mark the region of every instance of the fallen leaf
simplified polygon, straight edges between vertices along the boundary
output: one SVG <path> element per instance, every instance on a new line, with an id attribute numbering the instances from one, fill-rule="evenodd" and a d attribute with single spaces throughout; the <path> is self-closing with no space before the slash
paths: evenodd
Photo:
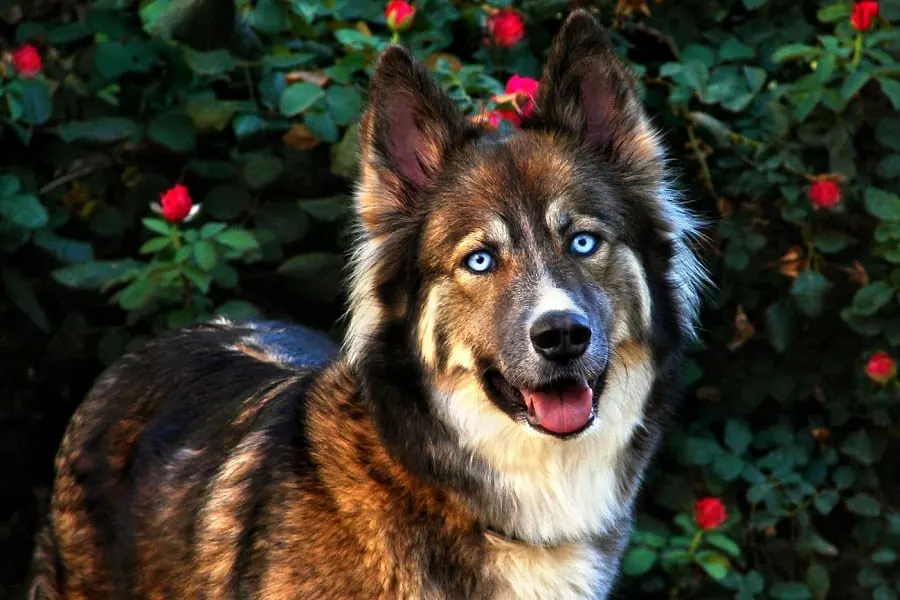
<path id="1" fill-rule="evenodd" d="M 303 124 L 295 123 L 288 132 L 283 135 L 282 139 L 285 144 L 297 150 L 310 150 L 318 146 L 320 142 Z"/>

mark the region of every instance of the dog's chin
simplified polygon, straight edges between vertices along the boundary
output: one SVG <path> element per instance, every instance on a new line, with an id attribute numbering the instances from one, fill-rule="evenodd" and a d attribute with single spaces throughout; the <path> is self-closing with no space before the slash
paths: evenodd
<path id="1" fill-rule="evenodd" d="M 605 383 L 606 371 L 591 379 L 563 377 L 533 386 L 526 385 L 518 386 L 506 378 L 499 369 L 491 368 L 483 373 L 483 385 L 490 399 L 514 420 L 526 422 L 531 428 L 543 434 L 562 439 L 570 439 L 578 436 L 592 426 Z"/>

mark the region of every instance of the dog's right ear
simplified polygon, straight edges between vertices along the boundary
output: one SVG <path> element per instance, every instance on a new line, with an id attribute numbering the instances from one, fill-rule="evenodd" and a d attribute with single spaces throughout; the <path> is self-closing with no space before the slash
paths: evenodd
<path id="1" fill-rule="evenodd" d="M 422 193 L 432 186 L 453 146 L 465 138 L 469 127 L 453 103 L 423 66 L 414 60 L 407 51 L 398 46 L 391 46 L 379 57 L 371 84 L 369 104 L 361 123 L 361 175 L 357 207 L 364 226 L 369 233 L 374 235 L 391 230 L 397 219 L 412 214 Z"/>

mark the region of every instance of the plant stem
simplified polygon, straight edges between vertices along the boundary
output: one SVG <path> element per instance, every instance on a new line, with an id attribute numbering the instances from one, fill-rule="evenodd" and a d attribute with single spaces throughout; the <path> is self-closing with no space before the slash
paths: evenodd
<path id="1" fill-rule="evenodd" d="M 180 232 L 177 225 L 173 225 L 170 229 L 170 236 L 172 245 L 175 250 L 178 250 L 181 246 L 181 237 Z"/>
<path id="2" fill-rule="evenodd" d="M 689 551 L 693 555 L 698 547 L 702 539 L 703 534 L 703 530 L 698 530 L 694 535 L 692 539 Z"/>
<path id="3" fill-rule="evenodd" d="M 854 68 L 854 69 L 858 67 L 860 61 L 862 49 L 862 33 L 858 32 L 855 39 L 854 48 L 854 53 L 851 64 Z"/>

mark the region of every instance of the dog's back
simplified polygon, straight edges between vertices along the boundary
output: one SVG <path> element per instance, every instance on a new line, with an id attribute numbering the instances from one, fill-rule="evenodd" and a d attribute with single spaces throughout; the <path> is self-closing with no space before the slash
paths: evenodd
<path id="1" fill-rule="evenodd" d="M 166 597 L 191 597 L 242 584 L 241 579 L 253 569 L 252 529 L 262 527 L 268 515 L 253 513 L 264 503 L 261 494 L 275 493 L 280 479 L 290 479 L 304 472 L 303 402 L 304 384 L 311 372 L 322 368 L 338 351 L 325 335 L 301 327 L 264 322 L 236 325 L 220 321 L 162 337 L 137 354 L 125 357 L 101 376 L 71 422 L 57 459 L 57 477 L 49 520 L 38 539 L 33 564 L 32 599 L 60 597 L 61 578 L 65 577 L 65 598 L 132 596 L 139 592 L 164 591 Z M 214 585 L 204 590 L 180 587 L 202 579 Z M 138 580 L 122 581 L 123 573 Z"/>

